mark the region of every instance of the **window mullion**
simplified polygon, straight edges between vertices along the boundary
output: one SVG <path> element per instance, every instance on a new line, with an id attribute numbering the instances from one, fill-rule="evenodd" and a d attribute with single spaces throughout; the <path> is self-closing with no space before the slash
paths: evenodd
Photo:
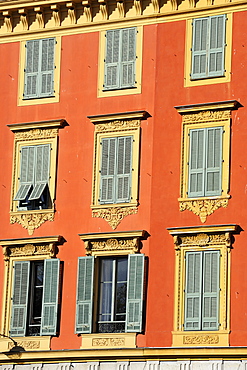
<path id="1" fill-rule="evenodd" d="M 116 264 L 117 262 L 115 258 L 113 261 L 112 278 L 112 299 L 111 316 L 111 321 L 113 322 L 115 319 L 115 305 L 116 281 Z"/>

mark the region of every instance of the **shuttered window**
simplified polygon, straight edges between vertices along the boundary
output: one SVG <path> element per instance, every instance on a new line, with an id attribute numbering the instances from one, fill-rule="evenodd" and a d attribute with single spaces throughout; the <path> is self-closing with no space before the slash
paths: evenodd
<path id="1" fill-rule="evenodd" d="M 48 259 L 43 261 L 15 261 L 13 266 L 14 274 L 12 292 L 12 305 L 11 312 L 10 335 L 13 336 L 25 336 L 48 335 L 56 335 L 57 327 L 57 312 L 58 298 L 59 276 L 59 259 Z"/>
<path id="2" fill-rule="evenodd" d="M 99 258 L 99 262 L 97 265 L 99 278 L 97 291 L 99 296 L 98 299 L 99 303 L 98 306 L 93 304 L 94 274 L 94 257 L 80 257 L 78 266 L 77 295 L 76 333 L 91 333 L 93 329 L 92 324 L 93 310 L 98 308 L 96 328 L 96 332 L 140 332 L 142 328 L 143 283 L 144 277 L 144 255 L 140 254 L 133 255 L 126 257 L 113 257 Z"/>
<path id="3" fill-rule="evenodd" d="M 105 66 L 105 70 L 104 89 L 106 90 L 126 88 L 135 87 L 135 71 L 136 49 L 136 28 L 127 28 L 125 29 L 110 30 L 106 32 L 106 47 Z"/>
<path id="4" fill-rule="evenodd" d="M 224 76 L 225 70 L 225 43 L 226 21 L 226 15 L 218 15 L 209 17 L 194 19 L 193 24 L 192 56 L 192 63 L 191 80 L 195 79 Z"/>
<path id="5" fill-rule="evenodd" d="M 185 298 L 185 307 L 184 330 L 219 330 L 219 271 L 220 251 L 199 251 L 197 252 L 186 252 L 186 275 Z"/>
<path id="6" fill-rule="evenodd" d="M 23 146 L 21 149 L 19 187 L 14 199 L 16 201 L 30 202 L 31 201 L 38 201 L 44 193 L 46 188 L 48 188 L 49 184 L 50 164 L 50 158 L 51 144 L 43 144 L 45 145 L 27 146 Z M 41 208 L 45 208 L 47 205 L 45 201 L 40 203 Z"/>
<path id="7" fill-rule="evenodd" d="M 55 38 L 46 38 L 48 39 L 32 40 L 26 42 L 26 51 L 25 78 L 24 95 L 24 99 L 38 98 L 54 96 L 54 60 L 55 42 Z"/>
<path id="8" fill-rule="evenodd" d="M 188 197 L 214 196 L 221 195 L 222 189 L 222 145 L 223 127 L 208 127 L 210 128 L 192 129 L 189 132 L 190 139 L 189 168 L 189 180 Z"/>
<path id="9" fill-rule="evenodd" d="M 125 137 L 103 138 L 101 142 L 101 156 L 100 179 L 100 203 L 105 204 L 130 202 L 131 194 L 131 184 L 132 162 L 132 154 L 133 136 L 127 136 Z"/>

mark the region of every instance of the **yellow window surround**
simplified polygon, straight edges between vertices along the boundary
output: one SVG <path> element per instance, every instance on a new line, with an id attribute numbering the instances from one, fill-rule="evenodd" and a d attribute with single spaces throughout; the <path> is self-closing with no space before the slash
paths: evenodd
<path id="1" fill-rule="evenodd" d="M 226 14 L 224 9 L 219 12 L 214 11 L 206 14 L 201 13 L 197 16 L 193 15 L 186 22 L 186 31 L 185 54 L 185 71 L 184 86 L 187 87 L 206 85 L 230 82 L 231 78 L 231 69 L 232 47 L 232 13 L 228 13 L 226 20 L 225 49 L 225 56 L 224 61 L 225 71 L 224 76 L 220 77 L 203 78 L 194 80 L 191 79 L 192 63 L 192 23 L 193 19 L 208 16 L 213 16 L 222 14 Z"/>
<path id="2" fill-rule="evenodd" d="M 229 346 L 230 318 L 230 256 L 233 240 L 232 235 L 240 232 L 238 226 L 234 224 L 228 225 L 198 226 L 197 227 L 171 228 L 167 229 L 171 236 L 173 236 L 175 252 L 175 273 L 174 312 L 174 329 L 172 333 L 173 341 L 173 346 L 178 347 L 213 346 Z M 220 290 L 219 305 L 219 330 L 215 331 L 184 331 L 185 299 L 185 268 L 186 270 L 185 255 L 187 251 L 206 251 L 220 251 L 220 279 L 219 286 Z"/>
<path id="3" fill-rule="evenodd" d="M 32 235 L 35 229 L 39 228 L 45 221 L 54 221 L 55 206 L 54 208 L 55 192 L 56 166 L 57 162 L 57 143 L 59 128 L 63 128 L 68 123 L 63 119 L 56 120 L 13 124 L 7 125 L 14 134 L 14 147 L 13 170 L 10 209 L 10 224 L 18 223 L 22 225 L 22 227 L 26 228 L 29 234 Z M 18 188 L 19 183 L 21 155 L 20 152 L 22 147 L 33 145 L 48 144 L 51 146 L 50 163 L 49 193 L 51 200 L 51 205 L 48 209 L 34 210 L 18 210 L 18 201 L 13 201 Z"/>
<path id="4" fill-rule="evenodd" d="M 94 165 L 93 178 L 92 201 L 92 205 L 91 205 L 93 217 L 99 217 L 105 219 L 113 229 L 116 229 L 123 218 L 129 215 L 137 213 L 138 199 L 138 183 L 139 161 L 140 130 L 141 126 L 141 120 L 146 119 L 150 115 L 145 111 L 136 111 L 134 112 L 127 112 L 107 115 L 91 116 L 88 117 L 95 126 L 95 138 Z M 131 187 L 130 202 L 122 203 L 100 204 L 100 177 L 101 155 L 101 147 L 102 139 L 124 137 L 129 136 L 133 137 L 132 160 Z"/>
<path id="5" fill-rule="evenodd" d="M 200 217 L 201 222 L 205 222 L 208 216 L 221 207 L 227 207 L 230 196 L 228 193 L 229 191 L 229 171 L 230 161 L 231 111 L 238 108 L 242 105 L 234 99 L 230 101 L 216 102 L 210 103 L 180 106 L 175 107 L 182 117 L 182 136 L 181 159 L 181 170 L 180 193 L 179 203 L 180 211 L 189 210 Z M 189 134 L 191 129 L 210 128 L 213 127 L 223 127 L 223 146 L 222 153 L 223 159 L 221 172 L 222 176 L 221 180 L 222 192 L 219 196 L 205 196 L 193 198 L 188 196 L 188 187 L 189 167 L 188 169 L 189 158 L 190 138 Z"/>
<path id="6" fill-rule="evenodd" d="M 13 284 L 13 267 L 15 261 L 34 261 L 55 258 L 57 251 L 57 246 L 64 244 L 64 238 L 61 236 L 52 236 L 50 237 L 18 239 L 10 239 L 0 240 L 0 244 L 3 248 L 4 264 L 4 277 L 3 304 L 1 326 L 1 333 L 8 336 L 9 335 L 9 331 L 11 315 L 11 288 Z M 17 343 L 17 345 L 22 347 L 27 351 L 50 350 L 50 336 L 27 336 L 25 337 L 15 337 L 14 339 Z M 13 346 L 13 342 L 7 338 L 0 338 L 0 352 L 9 351 Z"/>

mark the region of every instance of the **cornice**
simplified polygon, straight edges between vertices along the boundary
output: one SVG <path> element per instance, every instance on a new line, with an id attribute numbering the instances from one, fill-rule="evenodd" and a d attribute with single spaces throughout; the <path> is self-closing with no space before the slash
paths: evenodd
<path id="1" fill-rule="evenodd" d="M 84 241 L 95 240 L 108 239 L 117 238 L 115 239 L 126 238 L 137 238 L 146 239 L 149 234 L 144 230 L 140 230 L 136 231 L 116 232 L 99 233 L 85 234 L 78 234 L 81 240 Z"/>
<path id="2" fill-rule="evenodd" d="M 13 124 L 9 124 L 7 125 L 13 133 L 14 132 L 25 130 L 36 129 L 58 128 L 62 128 L 68 125 L 68 124 L 65 119 L 58 119 L 56 120 L 45 121 L 33 122 L 21 123 Z"/>
<path id="3" fill-rule="evenodd" d="M 53 243 L 62 243 L 64 240 L 64 238 L 60 235 L 56 236 L 52 236 L 42 237 L 31 238 L 11 239 L 4 239 L 0 240 L 0 245 L 4 247 L 4 246 L 21 245 L 29 244 L 33 244 L 38 245 L 36 244 Z"/>
<path id="4" fill-rule="evenodd" d="M 207 225 L 203 226 L 185 227 L 181 227 L 167 228 L 168 231 L 170 235 L 174 236 L 175 235 L 195 234 L 202 233 L 224 233 L 228 232 L 233 233 L 237 232 L 239 228 L 239 226 L 235 224 L 227 224 L 225 225 Z"/>
<path id="5" fill-rule="evenodd" d="M 215 110 L 224 109 L 222 110 L 232 109 L 236 109 L 242 106 L 237 100 L 228 100 L 230 101 L 225 101 L 213 102 L 198 104 L 189 105 L 175 106 L 174 108 L 181 114 L 188 114 L 188 113 L 204 111 Z"/>
<path id="6" fill-rule="evenodd" d="M 151 116 L 150 115 L 147 111 L 134 111 L 132 112 L 127 112 L 111 114 L 106 115 L 102 115 L 88 116 L 88 117 L 93 124 L 103 123 L 110 122 L 117 120 L 122 120 L 141 119 L 145 119 Z"/>

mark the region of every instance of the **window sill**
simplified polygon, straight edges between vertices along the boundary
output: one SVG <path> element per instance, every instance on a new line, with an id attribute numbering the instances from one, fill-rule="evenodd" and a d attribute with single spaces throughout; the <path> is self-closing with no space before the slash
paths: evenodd
<path id="1" fill-rule="evenodd" d="M 214 347 L 224 347 L 229 346 L 229 336 L 230 330 L 220 330 L 218 331 L 178 331 L 172 332 L 172 347 L 196 347 L 200 346 L 207 347 L 213 346 Z"/>
<path id="2" fill-rule="evenodd" d="M 55 210 L 53 209 L 46 209 L 42 210 L 20 211 L 18 211 L 10 212 L 10 224 L 19 223 L 23 228 L 27 229 L 29 235 L 33 235 L 35 229 L 39 228 L 44 222 L 49 221 L 54 221 L 54 214 Z"/>
<path id="3" fill-rule="evenodd" d="M 85 334 L 81 336 L 82 340 L 80 349 L 92 349 L 115 348 L 136 348 L 136 333 L 96 333 L 94 334 Z"/>
<path id="4" fill-rule="evenodd" d="M 31 351 L 50 350 L 50 345 L 51 337 L 49 336 L 37 336 L 33 337 L 15 337 L 11 338 L 14 339 L 17 343 L 17 345 L 24 348 L 24 350 L 29 351 Z M 0 343 L 0 352 L 5 352 L 9 351 L 14 347 L 14 343 L 8 339 L 6 338 L 1 338 Z"/>

